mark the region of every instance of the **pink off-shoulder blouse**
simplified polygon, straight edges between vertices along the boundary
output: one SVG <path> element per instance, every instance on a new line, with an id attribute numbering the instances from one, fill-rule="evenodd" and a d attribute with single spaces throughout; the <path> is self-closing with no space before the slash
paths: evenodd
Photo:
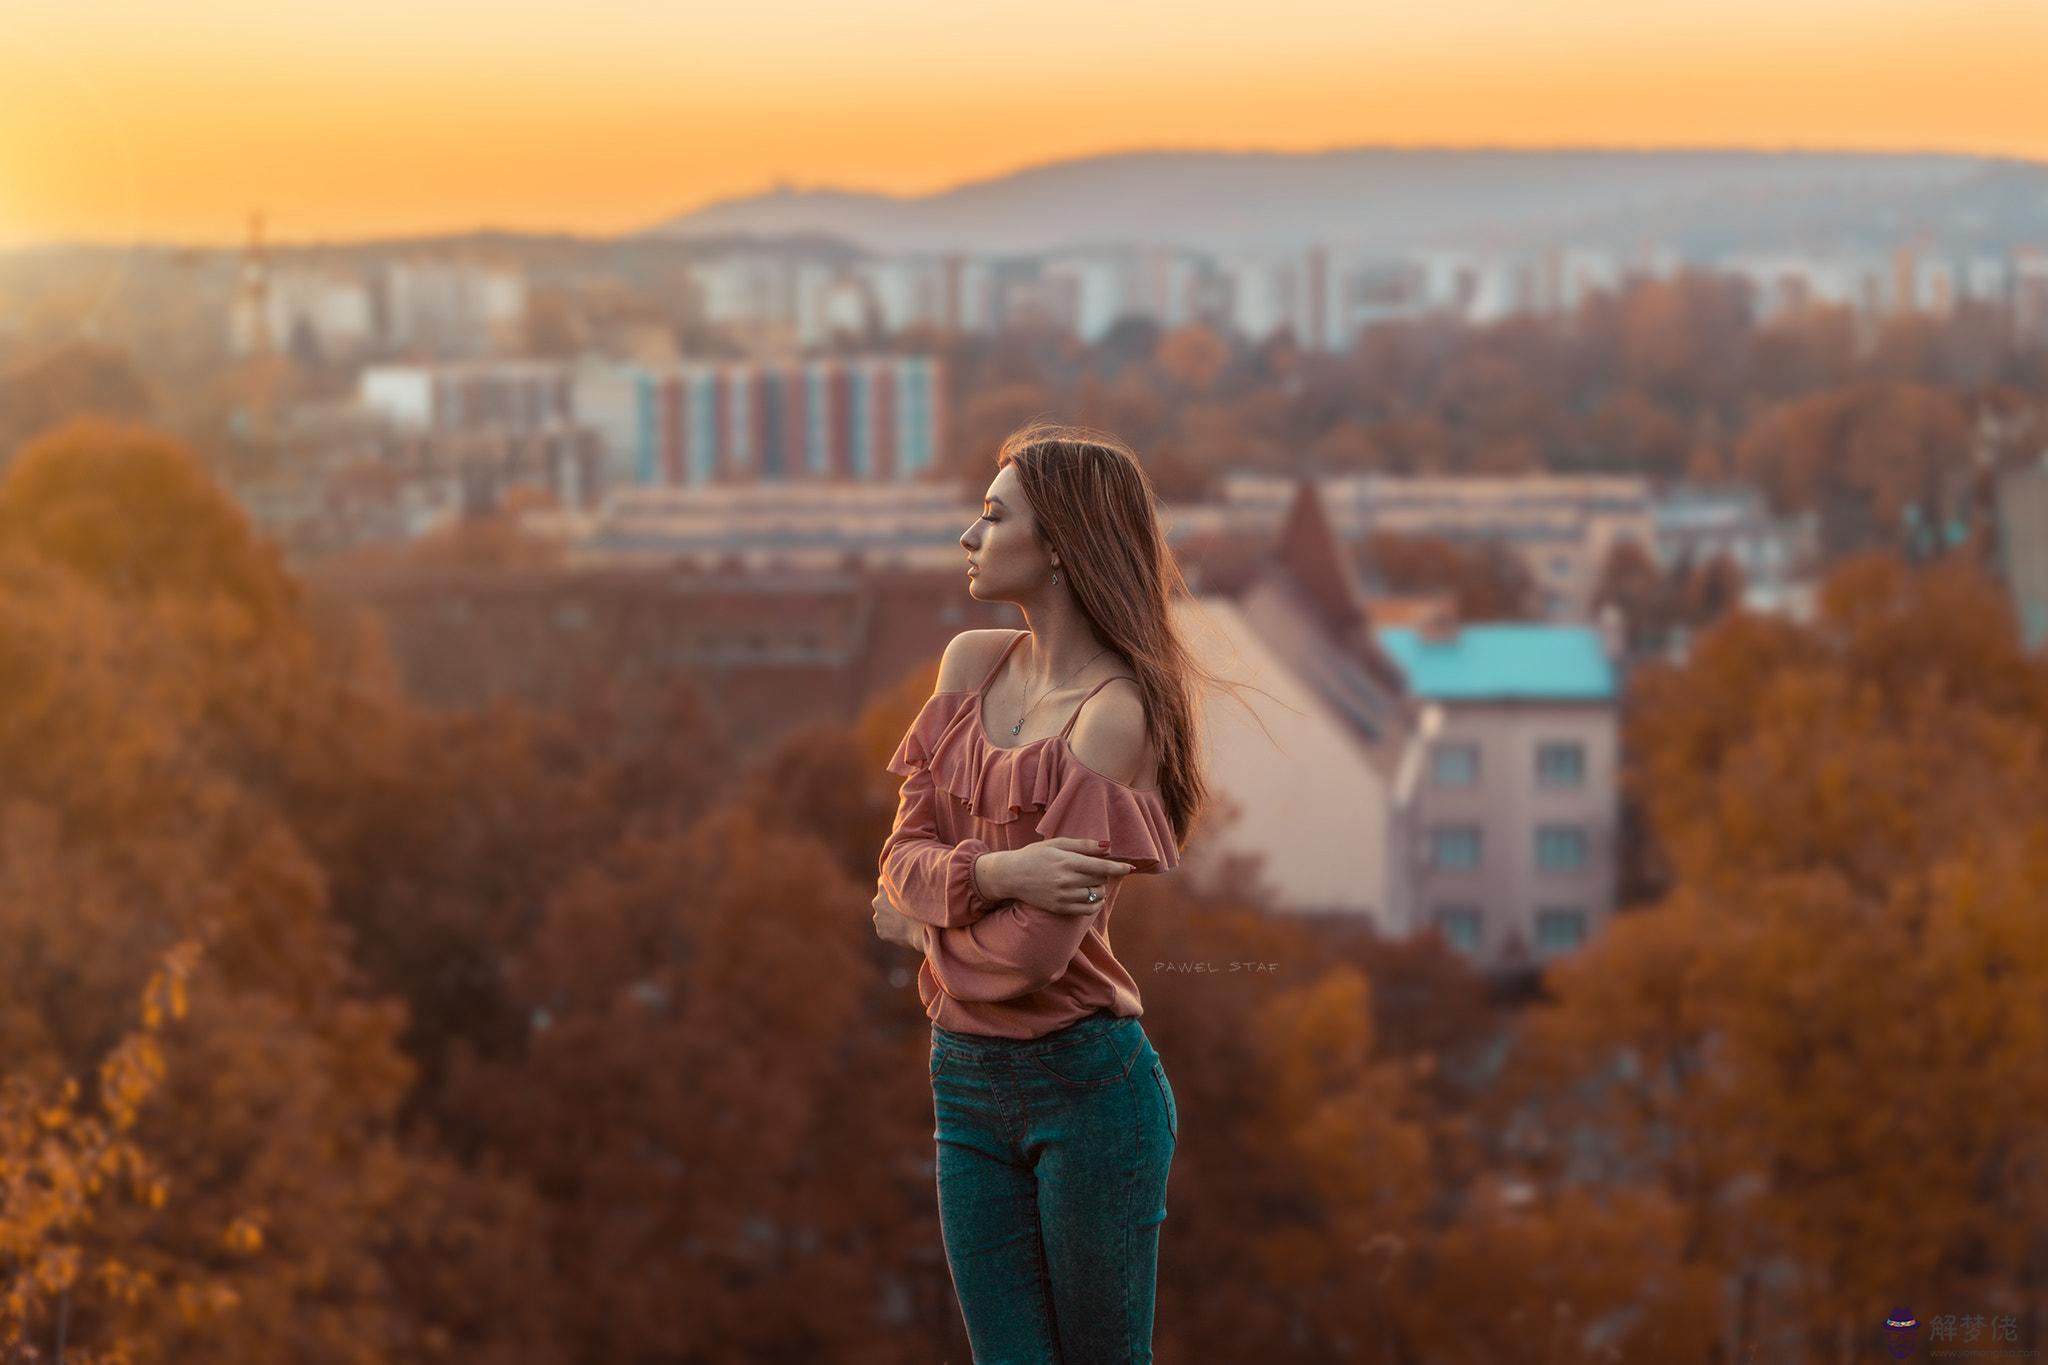
<path id="1" fill-rule="evenodd" d="M 1177 865 L 1180 851 L 1159 789 L 1130 787 L 1087 766 L 1073 753 L 1066 736 L 1097 687 L 1084 698 L 1059 734 L 1012 746 L 999 746 L 986 737 L 981 697 L 1013 646 L 1029 632 L 1017 632 L 974 691 L 944 691 L 930 696 L 886 766 L 904 777 L 895 826 L 880 852 L 880 881 L 895 906 L 922 924 L 926 950 L 917 985 L 928 1018 L 949 1031 L 1025 1039 L 1038 1037 L 1104 1008 L 1119 1016 L 1143 1015 L 1137 983 L 1112 952 L 1109 924 L 1125 877 L 1110 879 L 1101 908 L 1092 915 L 1070 915 L 1013 900 L 989 901 L 974 888 L 973 862 L 982 853 L 1019 848 L 1038 839 L 1069 836 L 1110 842 L 1102 856 L 1133 864 L 1138 874 L 1161 873 Z"/>

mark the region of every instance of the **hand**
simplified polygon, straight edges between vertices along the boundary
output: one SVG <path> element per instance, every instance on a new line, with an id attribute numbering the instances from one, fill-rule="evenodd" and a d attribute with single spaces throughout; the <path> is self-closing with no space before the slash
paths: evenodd
<path id="1" fill-rule="evenodd" d="M 873 903 L 873 921 L 877 937 L 886 942 L 896 943 L 923 952 L 924 942 L 921 923 L 904 914 L 896 908 L 884 889 L 878 888 Z"/>
<path id="2" fill-rule="evenodd" d="M 1101 856 L 1100 841 L 1074 837 L 1048 837 L 1004 853 L 1003 890 L 1005 896 L 1058 913 L 1090 915 L 1100 911 L 1109 899 L 1114 881 L 1136 870 L 1134 865 Z M 1092 904 L 1087 897 L 1091 889 L 1098 893 Z"/>

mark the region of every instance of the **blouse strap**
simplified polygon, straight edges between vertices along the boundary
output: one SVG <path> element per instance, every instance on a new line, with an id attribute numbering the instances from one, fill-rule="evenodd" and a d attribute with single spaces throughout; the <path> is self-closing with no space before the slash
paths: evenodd
<path id="1" fill-rule="evenodd" d="M 976 695 L 984 695 L 1012 649 L 1029 631 L 1017 631 L 998 653 L 994 663 L 987 672 L 976 691 Z"/>
<path id="2" fill-rule="evenodd" d="M 1125 675 L 1116 675 L 1101 681 L 1087 694 L 1081 700 L 1060 733 L 1062 739 L 1066 736 L 1078 718 L 1082 710 L 1097 692 L 1112 682 L 1123 681 L 1137 681 Z"/>

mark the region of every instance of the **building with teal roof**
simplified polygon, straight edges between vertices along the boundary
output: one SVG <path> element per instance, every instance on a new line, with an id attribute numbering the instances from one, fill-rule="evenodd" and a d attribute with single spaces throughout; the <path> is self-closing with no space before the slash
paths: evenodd
<path id="1" fill-rule="evenodd" d="M 1615 912 L 1619 862 L 1620 678 L 1607 635 L 1598 626 L 1503 623 L 1459 624 L 1443 615 L 1415 627 L 1376 626 L 1373 636 L 1424 708 L 1415 758 L 1405 769 L 1394 808 L 1409 861 L 1409 903 L 1416 931 L 1432 928 L 1484 970 L 1537 971 L 1595 936 Z"/>
<path id="2" fill-rule="evenodd" d="M 1446 638 L 1433 639 L 1416 627 L 1381 627 L 1376 632 L 1380 643 L 1402 668 L 1413 693 L 1428 700 L 1460 701 L 1525 699 L 1551 701 L 1612 701 L 1618 696 L 1618 679 L 1598 628 L 1521 623 L 1464 624 Z"/>

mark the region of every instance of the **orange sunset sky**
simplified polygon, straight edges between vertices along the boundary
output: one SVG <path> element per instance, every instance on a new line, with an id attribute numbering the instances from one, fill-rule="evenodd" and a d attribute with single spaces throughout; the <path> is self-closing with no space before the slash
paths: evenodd
<path id="1" fill-rule="evenodd" d="M 1327 0 L 1212 6 L 1154 0 L 959 4 L 754 0 L 739 4 L 438 0 L 270 0 L 0 0 L 0 247 L 58 238 L 237 244 L 257 208 L 274 242 L 494 227 L 610 234 L 778 181 L 916 194 L 1074 155 L 1162 147 L 1305 150 L 1360 144 L 1950 150 L 2048 159 L 2048 0 Z"/>

